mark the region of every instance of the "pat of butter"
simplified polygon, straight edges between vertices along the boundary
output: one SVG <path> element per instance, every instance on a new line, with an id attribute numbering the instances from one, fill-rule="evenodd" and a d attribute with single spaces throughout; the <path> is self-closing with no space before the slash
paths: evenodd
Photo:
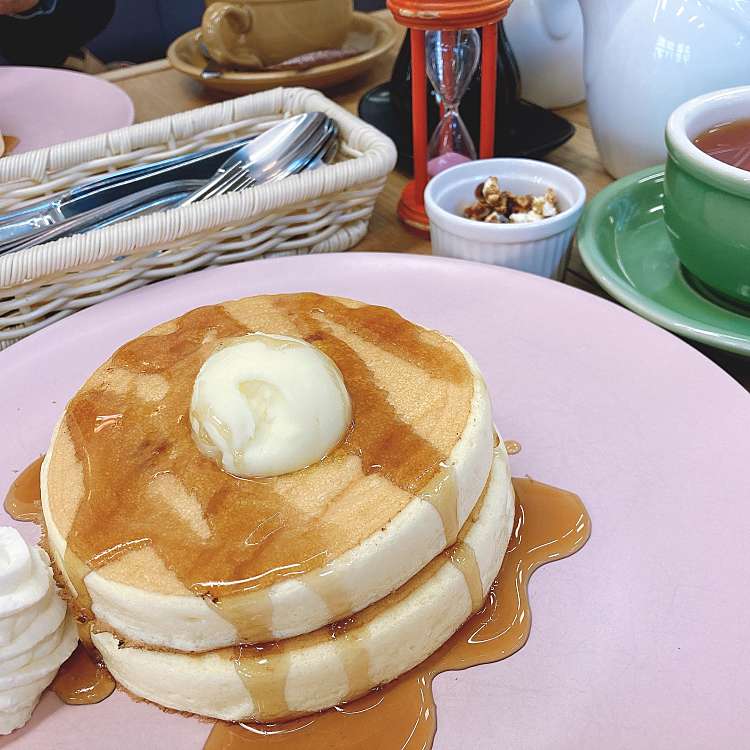
<path id="1" fill-rule="evenodd" d="M 193 437 L 200 451 L 234 475 L 246 478 L 276 476 L 304 468 L 323 458 L 340 442 L 352 420 L 351 402 L 340 371 L 332 360 L 314 346 L 300 339 L 257 332 L 233 340 L 210 356 L 202 366 L 195 380 L 190 407 L 190 419 Z"/>

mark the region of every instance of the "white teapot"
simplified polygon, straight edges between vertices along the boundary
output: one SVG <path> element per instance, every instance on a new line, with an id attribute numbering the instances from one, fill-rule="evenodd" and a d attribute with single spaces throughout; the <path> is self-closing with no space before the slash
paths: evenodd
<path id="1" fill-rule="evenodd" d="M 518 64 L 521 78 L 521 92 L 524 99 L 547 108 L 565 107 L 580 102 L 586 97 L 583 76 L 583 24 L 578 0 L 514 0 L 504 21 L 504 27 Z"/>
<path id="2" fill-rule="evenodd" d="M 678 105 L 698 95 L 714 90 L 748 83 L 750 79 L 750 0 L 579 0 L 584 15 L 585 63 L 584 69 L 589 115 L 595 140 L 605 168 L 616 178 L 665 161 L 664 131 L 668 117 Z"/>

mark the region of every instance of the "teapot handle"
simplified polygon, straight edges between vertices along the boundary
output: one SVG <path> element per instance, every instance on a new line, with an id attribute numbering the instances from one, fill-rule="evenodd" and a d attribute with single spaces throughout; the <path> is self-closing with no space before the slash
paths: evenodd
<path id="1" fill-rule="evenodd" d="M 545 29 L 549 37 L 555 40 L 563 40 L 574 31 L 580 12 L 577 0 L 537 0 L 542 21 Z"/>

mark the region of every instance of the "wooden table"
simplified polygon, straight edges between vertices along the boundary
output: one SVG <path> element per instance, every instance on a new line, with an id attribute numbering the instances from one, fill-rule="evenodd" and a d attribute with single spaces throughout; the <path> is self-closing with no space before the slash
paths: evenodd
<path id="1" fill-rule="evenodd" d="M 165 59 L 110 72 L 101 76 L 116 83 L 129 94 L 134 103 L 137 121 L 141 122 L 210 104 L 221 100 L 225 95 L 205 89 L 198 83 L 171 68 Z M 431 250 L 429 242 L 406 229 L 397 219 L 396 208 L 400 194 L 408 178 L 399 172 L 392 172 L 375 207 L 368 234 L 355 248 L 359 251 L 381 251 L 429 254 Z M 589 123 L 585 103 L 556 111 L 575 125 L 576 131 L 571 140 L 547 156 L 547 160 L 574 172 L 584 183 L 590 198 L 613 181 L 601 165 Z M 356 113 L 358 103 L 363 93 L 389 78 L 399 44 L 364 77 L 326 92 L 328 96 L 350 111 Z M 750 391 L 750 360 L 703 347 L 694 345 L 737 379 Z M 600 296 L 607 297 L 585 268 L 574 246 L 563 278 L 564 282 Z M 378 11 L 379 15 L 395 25 L 388 11 Z"/>

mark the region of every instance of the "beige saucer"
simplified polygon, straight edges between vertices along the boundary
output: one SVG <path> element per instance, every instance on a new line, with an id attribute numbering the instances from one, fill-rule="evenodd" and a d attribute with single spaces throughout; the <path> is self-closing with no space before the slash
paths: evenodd
<path id="1" fill-rule="evenodd" d="M 169 47 L 167 57 L 173 67 L 210 88 L 237 94 L 251 93 L 281 86 L 301 86 L 323 89 L 345 82 L 367 71 L 390 50 L 396 39 L 396 31 L 385 21 L 370 14 L 355 12 L 353 16 L 352 27 L 343 46 L 363 51 L 353 57 L 301 71 L 240 72 L 231 70 L 216 78 L 200 78 L 206 62 L 199 48 L 200 29 L 194 29 L 177 38 Z"/>

